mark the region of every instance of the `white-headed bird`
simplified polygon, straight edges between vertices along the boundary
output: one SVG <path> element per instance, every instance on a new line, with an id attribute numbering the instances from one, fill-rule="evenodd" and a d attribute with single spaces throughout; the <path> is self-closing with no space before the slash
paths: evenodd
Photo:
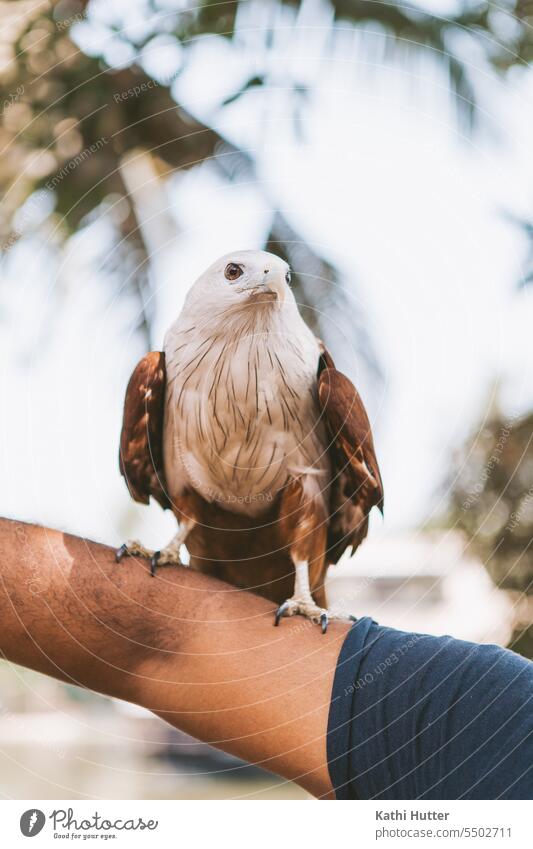
<path id="1" fill-rule="evenodd" d="M 151 557 L 153 575 L 158 564 L 178 563 L 181 544 L 187 544 L 191 567 L 260 594 L 277 603 L 276 625 L 284 615 L 302 614 L 327 628 L 328 616 L 324 582 L 328 566 L 336 562 L 350 545 L 355 549 L 367 535 L 369 513 L 374 505 L 383 510 L 383 490 L 368 417 L 358 392 L 347 377 L 337 371 L 331 357 L 302 319 L 290 286 L 290 268 L 281 258 L 263 251 L 241 251 L 225 255 L 206 270 L 189 291 L 181 313 L 166 334 L 163 352 L 148 352 L 133 371 L 126 393 L 120 448 L 120 468 L 134 500 L 147 504 L 151 496 L 175 514 L 180 527 L 170 544 L 154 553 L 135 541 L 123 545 L 116 555 L 135 554 Z"/>

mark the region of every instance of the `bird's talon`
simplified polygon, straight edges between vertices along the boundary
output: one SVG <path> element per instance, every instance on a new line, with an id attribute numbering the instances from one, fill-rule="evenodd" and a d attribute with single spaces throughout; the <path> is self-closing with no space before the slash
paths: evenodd
<path id="1" fill-rule="evenodd" d="M 349 620 L 353 622 L 358 622 L 357 617 L 351 614 L 348 617 Z"/>
<path id="2" fill-rule="evenodd" d="M 154 577 L 158 563 L 159 559 L 160 559 L 161 553 L 160 551 L 156 551 L 152 556 L 150 562 L 150 568 L 151 576 Z"/>
<path id="3" fill-rule="evenodd" d="M 282 617 L 287 616 L 292 616 L 298 614 L 303 616 L 309 620 L 320 625 L 322 633 L 326 633 L 329 625 L 330 618 L 336 619 L 340 617 L 335 613 L 331 613 L 317 606 L 313 603 L 309 603 L 305 600 L 292 598 L 287 600 L 276 609 L 274 625 L 279 626 Z"/>
<path id="4" fill-rule="evenodd" d="M 122 544 L 116 552 L 115 555 L 115 559 L 118 564 L 120 562 L 127 551 L 127 546 L 126 544 Z"/>
<path id="5" fill-rule="evenodd" d="M 283 616 L 288 609 L 289 605 L 287 601 L 280 605 L 277 609 L 275 615 L 275 626 L 279 626 L 280 621 Z"/>

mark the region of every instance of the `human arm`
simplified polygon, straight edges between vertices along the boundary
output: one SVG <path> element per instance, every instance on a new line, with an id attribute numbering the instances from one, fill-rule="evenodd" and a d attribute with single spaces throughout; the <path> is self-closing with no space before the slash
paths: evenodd
<path id="1" fill-rule="evenodd" d="M 7 520 L 0 520 L 0 648 L 5 658 L 68 682 L 143 705 L 183 731 L 297 782 L 315 796 L 331 795 L 326 755 L 326 731 L 336 657 L 349 626 L 334 622 L 326 635 L 301 619 L 285 620 L 280 628 L 273 628 L 273 606 L 264 600 L 182 567 L 163 568 L 151 579 L 146 561 L 133 559 L 117 566 L 111 548 L 56 531 Z"/>

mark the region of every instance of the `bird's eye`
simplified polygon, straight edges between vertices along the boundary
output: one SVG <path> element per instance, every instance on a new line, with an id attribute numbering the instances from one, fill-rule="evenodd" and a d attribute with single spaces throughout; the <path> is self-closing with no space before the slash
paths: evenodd
<path id="1" fill-rule="evenodd" d="M 243 272 L 242 267 L 235 263 L 229 263 L 226 267 L 224 272 L 225 276 L 229 281 L 233 281 L 237 279 L 242 276 Z"/>
<path id="2" fill-rule="evenodd" d="M 291 274 L 290 270 L 286 272 L 285 278 L 287 285 L 290 285 L 291 279 Z"/>

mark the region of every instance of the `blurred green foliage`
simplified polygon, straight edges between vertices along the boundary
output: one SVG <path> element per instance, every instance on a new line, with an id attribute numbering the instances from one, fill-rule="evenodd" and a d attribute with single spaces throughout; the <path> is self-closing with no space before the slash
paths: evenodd
<path id="1" fill-rule="evenodd" d="M 533 414 L 520 417 L 505 416 L 496 406 L 477 432 L 466 442 L 453 467 L 459 470 L 451 486 L 449 524 L 464 531 L 469 541 L 469 548 L 479 556 L 497 586 L 514 594 L 517 618 L 513 648 L 533 658 L 533 629 L 530 625 L 533 599 Z"/>
<path id="2" fill-rule="evenodd" d="M 93 4 L 72 0 L 51 3 L 15 0 L 1 5 L 4 63 L 0 78 L 2 86 L 0 125 L 0 186 L 4 196 L 0 217 L 0 243 L 6 252 L 28 228 L 37 191 L 52 187 L 54 210 L 47 223 L 57 242 L 77 232 L 104 203 L 121 201 L 126 213 L 116 217 L 115 261 L 121 268 L 129 290 L 139 301 L 140 324 L 150 345 L 150 261 L 135 207 L 124 179 L 124 158 L 135 151 L 148 151 L 162 177 L 210 161 L 229 179 L 254 176 L 254 158 L 228 142 L 214 127 L 204 125 L 171 96 L 169 86 L 155 82 L 142 68 L 139 58 L 155 38 L 176 39 L 186 60 L 200 37 L 216 35 L 238 45 L 240 14 L 255 15 L 264 50 L 257 55 L 265 57 L 279 23 L 300 25 L 298 16 L 308 4 L 290 0 L 283 2 L 206 2 L 193 4 L 146 2 L 140 6 L 144 12 L 143 26 L 126 28 L 111 4 L 105 4 L 107 32 L 129 58 L 118 70 L 106 64 L 104 46 L 91 57 L 80 50 L 70 36 L 77 23 L 91 17 Z M 507 1 L 498 8 L 487 2 L 464 2 L 457 13 L 443 18 L 408 4 L 368 0 L 328 0 L 322 7 L 333 47 L 337 27 L 385 33 L 387 48 L 412 55 L 417 51 L 429 51 L 448 72 L 461 115 L 473 118 L 475 100 L 467 64 L 462 60 L 461 39 L 474 40 L 488 63 L 501 70 L 526 61 L 531 56 L 530 3 Z M 320 335 L 329 336 L 319 317 L 326 297 L 329 317 L 341 321 L 348 311 L 353 312 L 335 267 L 303 240 L 279 209 L 273 211 L 268 246 L 291 259 L 295 267 L 294 284 L 299 302 L 309 305 L 308 319 Z M 353 315 L 356 332 L 351 332 L 355 348 L 377 375 L 379 369 L 361 319 Z M 249 79 L 224 100 L 226 104 L 269 82 L 267 62 L 264 69 L 255 67 Z M 149 89 L 149 96 L 115 97 L 136 87 Z M 298 79 L 288 82 L 298 96 L 306 93 Z M 96 155 L 90 152 L 103 139 Z M 84 167 L 70 167 L 79 160 Z"/>

